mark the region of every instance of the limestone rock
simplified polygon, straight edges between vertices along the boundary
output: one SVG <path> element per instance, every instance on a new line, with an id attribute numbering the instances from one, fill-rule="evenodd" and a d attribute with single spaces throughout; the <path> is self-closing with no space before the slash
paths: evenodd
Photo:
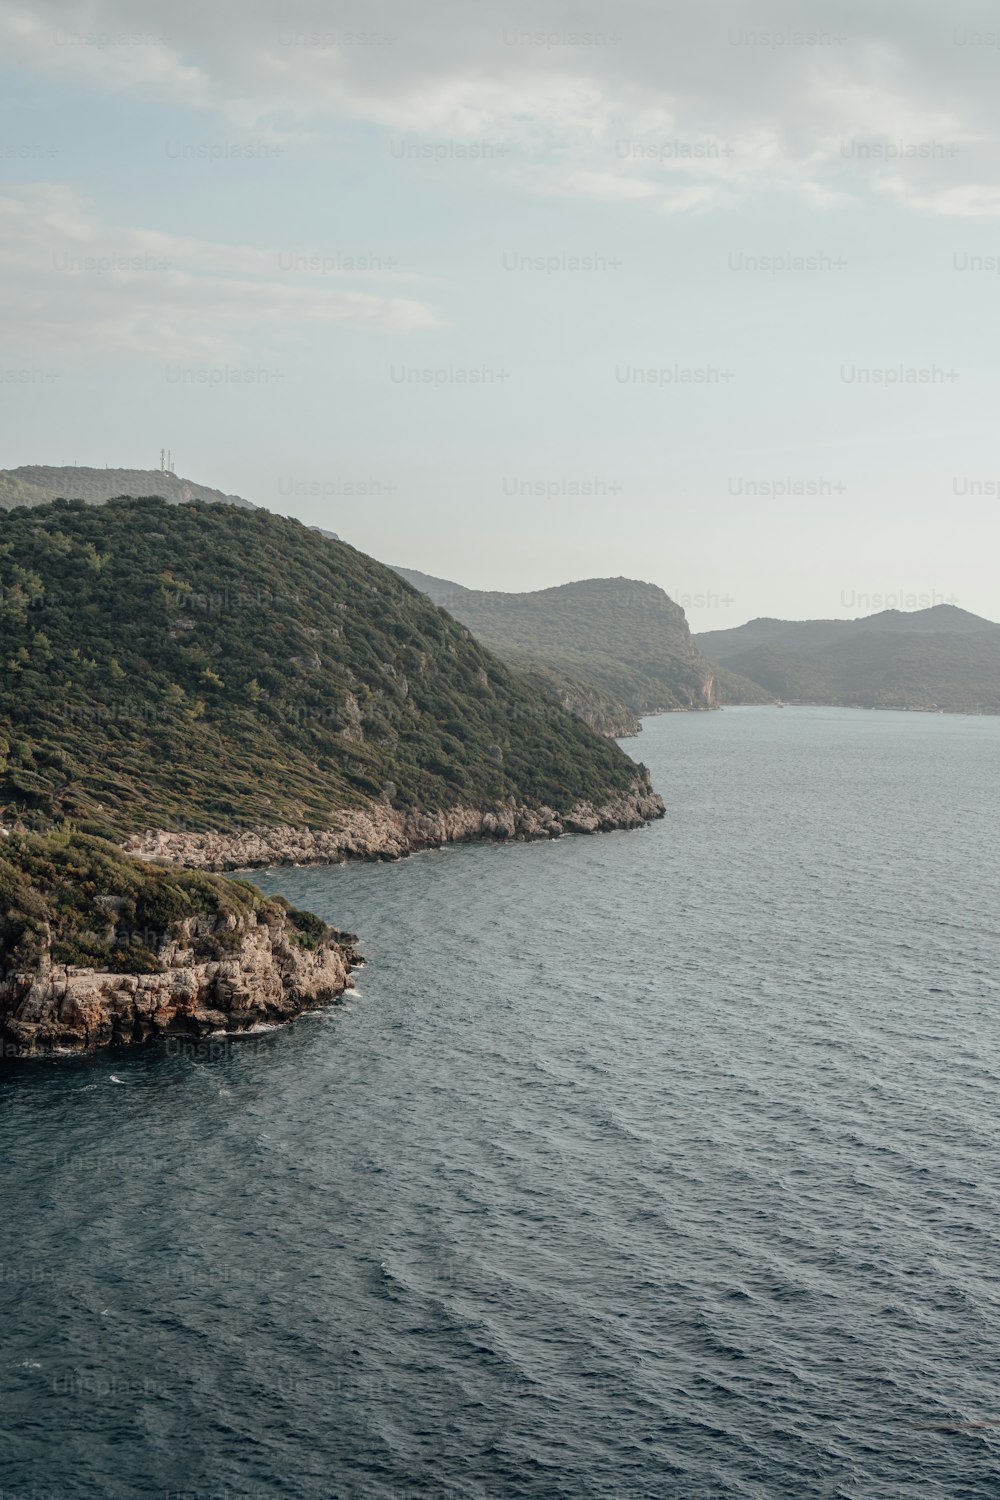
<path id="1" fill-rule="evenodd" d="M 640 776 L 629 791 L 601 807 L 582 801 L 562 815 L 548 806 L 531 807 L 510 802 L 486 810 L 460 807 L 434 812 L 403 812 L 381 802 L 340 814 L 336 827 L 324 829 L 297 828 L 285 825 L 233 831 L 182 832 L 154 830 L 131 836 L 123 845 L 125 852 L 141 857 L 210 870 L 233 870 L 279 864 L 336 863 L 352 858 L 395 859 L 416 851 L 469 840 L 532 840 L 558 837 L 565 833 L 589 833 L 639 827 L 664 815 L 664 802 Z"/>
<path id="2" fill-rule="evenodd" d="M 234 954 L 221 961 L 195 962 L 192 947 L 199 923 L 195 918 L 164 934 L 157 953 L 163 972 L 147 974 L 119 974 L 55 964 L 46 958 L 30 973 L 9 973 L 0 980 L 0 1053 L 11 1055 L 86 1050 L 114 1045 L 128 1045 L 174 1035 L 198 1037 L 217 1032 L 238 1033 L 289 1020 L 298 1014 L 330 1003 L 354 985 L 350 969 L 360 961 L 352 936 L 334 932 L 311 948 L 303 946 L 283 915 L 229 920 L 235 934 Z"/>

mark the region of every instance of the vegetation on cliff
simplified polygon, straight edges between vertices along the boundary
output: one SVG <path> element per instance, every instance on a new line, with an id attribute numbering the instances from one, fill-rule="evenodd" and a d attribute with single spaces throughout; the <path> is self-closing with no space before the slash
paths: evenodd
<path id="1" fill-rule="evenodd" d="M 229 919 L 258 923 L 283 914 L 297 942 L 312 948 L 325 936 L 337 936 L 318 917 L 297 911 L 281 898 L 267 898 L 249 884 L 207 873 L 152 865 L 127 856 L 106 840 L 66 830 L 45 835 L 13 834 L 0 840 L 0 975 L 34 969 L 41 959 L 115 973 L 160 973 L 158 951 L 183 922 L 196 921 L 195 955 L 201 962 L 228 958 L 236 936 Z"/>
<path id="2" fill-rule="evenodd" d="M 585 681 L 574 673 L 545 664 L 525 663 L 516 669 L 522 678 L 535 686 L 570 712 L 574 713 L 599 734 L 610 737 L 631 737 L 640 734 L 642 727 L 639 715 L 611 693 Z"/>
<path id="3" fill-rule="evenodd" d="M 618 733 L 635 732 L 637 715 L 717 707 L 722 702 L 765 702 L 770 695 L 758 685 L 740 680 L 734 673 L 720 673 L 695 645 L 683 609 L 655 585 L 624 578 L 589 579 L 529 593 L 479 592 L 402 567 L 395 570 L 469 627 L 480 641 L 516 668 L 532 673 L 555 697 L 600 729 L 603 718 Z"/>
<path id="4" fill-rule="evenodd" d="M 644 771 L 498 660 L 460 626 L 390 570 L 352 548 L 266 511 L 197 502 L 174 507 L 158 499 L 118 499 L 98 508 L 70 500 L 9 512 L 0 528 L 0 815 L 42 829 L 67 816 L 89 833 L 115 834 L 148 828 L 204 829 L 282 824 L 319 828 L 332 825 L 339 811 L 380 800 L 400 810 L 491 806 L 507 800 L 566 811 L 582 798 L 600 804 L 627 790 Z"/>

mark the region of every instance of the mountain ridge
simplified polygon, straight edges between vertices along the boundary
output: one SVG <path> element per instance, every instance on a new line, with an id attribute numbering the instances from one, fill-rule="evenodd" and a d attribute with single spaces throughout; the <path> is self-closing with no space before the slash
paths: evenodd
<path id="1" fill-rule="evenodd" d="M 624 577 L 583 579 L 524 593 L 476 590 L 427 574 L 393 565 L 394 570 L 469 627 L 481 641 L 519 671 L 534 675 L 539 684 L 595 727 L 602 728 L 601 719 L 618 720 L 614 734 L 638 733 L 640 716 L 675 711 L 700 711 L 739 701 L 768 702 L 768 695 L 756 684 L 741 681 L 706 658 L 693 641 L 684 610 L 657 585 Z"/>
<path id="2" fill-rule="evenodd" d="M 993 714 L 1000 713 L 1000 625 L 945 602 L 912 612 L 890 609 L 851 620 L 824 619 L 789 621 L 763 616 L 730 630 L 700 633 L 697 639 L 703 648 L 730 669 L 750 678 L 786 702 L 807 701 L 845 706 L 890 707 Z"/>

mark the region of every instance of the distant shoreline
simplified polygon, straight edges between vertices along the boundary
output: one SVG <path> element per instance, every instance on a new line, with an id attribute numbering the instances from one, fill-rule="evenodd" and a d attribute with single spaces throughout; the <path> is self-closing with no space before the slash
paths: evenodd
<path id="1" fill-rule="evenodd" d="M 779 708 L 819 707 L 871 712 L 914 713 L 937 717 L 941 716 L 971 718 L 1000 718 L 1000 710 L 919 707 L 902 705 L 873 705 L 854 703 L 837 703 L 809 700 L 797 700 L 785 699 L 781 703 L 757 704 L 722 704 L 721 709 L 741 709 L 767 710 Z"/>

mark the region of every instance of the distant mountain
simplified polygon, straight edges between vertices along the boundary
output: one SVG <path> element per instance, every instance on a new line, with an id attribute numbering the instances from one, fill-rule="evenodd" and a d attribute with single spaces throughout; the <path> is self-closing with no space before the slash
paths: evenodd
<path id="1" fill-rule="evenodd" d="M 156 470 L 93 468 L 78 466 L 27 465 L 10 470 L 0 470 L 0 509 L 40 505 L 55 499 L 82 500 L 90 504 L 99 504 L 120 496 L 146 497 L 157 496 L 175 504 L 199 500 L 253 509 L 250 501 L 180 478 L 173 473 Z"/>
<path id="2" fill-rule="evenodd" d="M 890 610 L 856 620 L 786 621 L 761 617 L 735 629 L 702 633 L 695 637 L 698 646 L 727 668 L 750 679 L 784 701 L 1000 714 L 1000 625 L 953 606 L 944 604 L 913 612 Z"/>
<path id="3" fill-rule="evenodd" d="M 684 611 L 655 585 L 624 578 L 589 579 L 529 593 L 480 592 L 411 569 L 395 568 L 400 575 L 469 627 L 481 642 L 523 672 L 600 731 L 620 735 L 638 732 L 640 714 L 716 708 L 723 702 L 766 702 L 770 696 L 761 688 L 713 665 L 694 644 Z"/>

